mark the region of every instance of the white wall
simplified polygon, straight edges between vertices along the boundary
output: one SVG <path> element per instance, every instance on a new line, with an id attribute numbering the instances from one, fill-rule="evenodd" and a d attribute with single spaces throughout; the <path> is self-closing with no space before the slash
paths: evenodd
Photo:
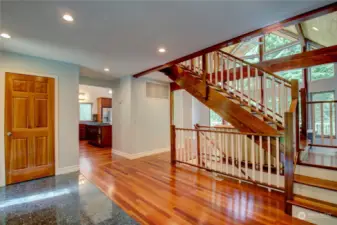
<path id="1" fill-rule="evenodd" d="M 113 140 L 113 149 L 124 152 L 128 153 L 132 153 L 132 146 L 131 142 L 133 138 L 131 132 L 131 109 L 132 111 L 131 104 L 131 76 L 127 76 L 122 78 L 121 78 L 119 83 L 119 87 L 114 89 L 114 92 L 112 97 L 114 100 L 112 103 L 112 118 Z"/>
<path id="2" fill-rule="evenodd" d="M 11 53 L 4 52 L 0 52 L 0 110 L 0 137 L 0 186 L 5 184 L 4 150 L 4 94 L 5 72 L 12 72 L 44 76 L 50 76 L 55 77 L 56 89 L 57 95 L 55 96 L 56 104 L 55 122 L 56 131 L 56 151 L 58 151 L 56 158 L 57 159 L 56 172 L 60 173 L 68 171 L 71 169 L 78 169 L 79 150 L 78 137 L 78 125 L 79 121 L 78 104 L 79 70 L 78 66 L 61 62 Z"/>
<path id="3" fill-rule="evenodd" d="M 136 79 L 132 79 L 132 131 L 134 139 L 133 144 L 133 153 L 137 153 L 151 151 L 161 149 L 168 149 L 170 145 L 170 103 L 169 98 L 165 99 L 159 98 L 150 98 L 146 96 L 146 82 L 149 81 L 145 78 L 140 78 Z M 168 83 L 164 83 L 168 87 L 170 87 Z M 153 82 L 160 83 L 155 81 L 151 81 L 149 82 Z"/>
<path id="4" fill-rule="evenodd" d="M 83 85 L 79 85 L 79 93 L 83 93 L 85 97 L 85 100 L 81 100 L 80 103 L 92 103 L 93 105 L 92 112 L 93 114 L 97 114 L 97 98 L 103 97 L 110 98 L 112 97 L 112 94 L 109 93 L 110 88 L 99 87 L 95 86 Z"/>
<path id="5" fill-rule="evenodd" d="M 113 130 L 113 149 L 125 153 L 132 155 L 165 149 L 169 149 L 170 142 L 169 113 L 169 99 L 162 99 L 146 98 L 146 78 L 141 78 L 135 79 L 131 76 L 127 76 L 120 79 L 119 87 L 114 89 L 112 114 L 113 114 L 112 122 Z"/>
<path id="6" fill-rule="evenodd" d="M 179 128 L 194 128 L 194 126 L 197 122 L 200 125 L 209 126 L 210 120 L 209 122 L 210 111 L 208 107 L 203 104 L 198 100 L 191 95 L 185 90 L 174 91 L 174 125 Z"/>

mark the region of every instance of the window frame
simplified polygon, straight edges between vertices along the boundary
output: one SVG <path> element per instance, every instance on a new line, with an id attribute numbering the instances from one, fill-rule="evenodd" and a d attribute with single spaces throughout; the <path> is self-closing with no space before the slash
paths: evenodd
<path id="1" fill-rule="evenodd" d="M 314 94 L 327 93 L 333 93 L 334 99 L 335 101 L 336 97 L 336 93 L 335 90 L 326 90 L 322 91 L 310 92 L 309 97 L 311 102 L 315 102 L 313 100 L 313 96 Z M 337 133 L 337 111 L 335 111 L 335 116 L 336 114 L 335 119 L 336 117 L 335 121 L 335 125 L 334 123 L 335 129 L 335 134 L 333 135 L 332 136 L 333 139 L 336 139 Z M 328 135 L 323 134 L 323 137 L 326 138 L 330 138 L 330 136 Z M 316 137 L 317 138 L 321 138 L 321 134 L 317 134 Z M 312 121 L 312 115 L 310 110 L 310 121 Z"/>
<path id="2" fill-rule="evenodd" d="M 79 105 L 79 121 L 82 122 L 92 122 L 93 120 L 93 112 L 92 114 L 93 110 L 93 103 L 91 102 L 80 102 Z M 80 111 L 81 104 L 86 104 L 91 105 L 91 120 L 81 120 L 81 109 Z"/>
<path id="3" fill-rule="evenodd" d="M 333 76 L 319 79 L 315 80 L 312 80 L 312 67 L 308 68 L 309 82 L 316 82 L 329 79 L 332 79 L 336 77 L 337 69 L 337 63 L 326 63 L 328 64 L 323 64 L 315 66 L 314 67 L 318 67 L 321 66 L 331 64 L 333 64 Z"/>

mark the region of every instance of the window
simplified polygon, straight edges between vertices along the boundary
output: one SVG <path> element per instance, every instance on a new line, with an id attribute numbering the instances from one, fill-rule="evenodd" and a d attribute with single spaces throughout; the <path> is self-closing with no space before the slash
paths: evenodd
<path id="1" fill-rule="evenodd" d="M 217 114 L 212 110 L 210 110 L 210 126 L 222 125 L 223 123 L 223 119 Z"/>
<path id="2" fill-rule="evenodd" d="M 334 64 L 323 64 L 325 65 L 321 65 L 313 67 L 310 68 L 310 75 L 311 81 L 312 81 L 334 77 L 334 72 L 335 74 L 334 68 Z"/>
<path id="3" fill-rule="evenodd" d="M 334 115 L 336 114 L 334 105 L 333 103 L 330 111 L 330 104 L 328 103 L 324 103 L 322 104 L 314 104 L 315 109 L 314 110 L 314 117 L 315 125 L 314 123 L 316 134 L 316 135 L 321 136 L 322 132 L 322 122 L 323 124 L 323 133 L 326 137 L 330 135 L 330 126 L 332 123 L 332 135 L 335 136 L 335 117 Z M 335 99 L 335 95 L 334 91 L 327 91 L 329 92 L 325 92 L 311 93 L 311 97 L 312 101 L 330 101 Z M 330 119 L 330 113 L 332 113 L 332 122 Z M 321 112 L 323 112 L 323 118 L 321 113 Z"/>
<path id="4" fill-rule="evenodd" d="M 301 69 L 296 69 L 294 70 L 284 71 L 276 73 L 278 75 L 290 81 L 290 80 L 294 79 L 298 79 L 300 84 L 301 83 L 303 82 L 303 70 Z"/>
<path id="5" fill-rule="evenodd" d="M 274 49 L 279 48 L 283 46 L 292 42 L 293 42 L 292 40 L 285 38 L 273 33 L 268 33 L 270 34 L 265 35 L 265 52 L 267 52 Z"/>
<path id="6" fill-rule="evenodd" d="M 302 49 L 300 44 L 295 44 L 297 45 L 288 46 L 290 47 L 283 48 L 277 51 L 273 51 L 272 53 L 266 53 L 264 57 L 266 61 L 267 60 L 275 59 L 287 56 L 296 54 L 301 53 Z"/>
<path id="7" fill-rule="evenodd" d="M 92 103 L 80 103 L 80 121 L 92 121 Z"/>

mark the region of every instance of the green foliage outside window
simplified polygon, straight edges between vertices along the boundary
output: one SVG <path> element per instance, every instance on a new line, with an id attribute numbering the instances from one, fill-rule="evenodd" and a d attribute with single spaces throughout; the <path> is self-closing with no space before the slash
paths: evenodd
<path id="1" fill-rule="evenodd" d="M 270 33 L 266 35 L 265 36 L 265 51 L 267 52 L 274 49 L 281 47 L 287 44 L 293 42 L 290 40 L 275 34 L 271 33 Z"/>
<path id="2" fill-rule="evenodd" d="M 220 124 L 224 123 L 221 121 L 223 121 L 221 117 L 212 110 L 210 110 L 210 126 L 222 125 Z"/>
<path id="3" fill-rule="evenodd" d="M 334 77 L 334 64 L 324 64 L 326 65 L 321 65 L 310 68 L 311 81 L 323 79 Z"/>
<path id="4" fill-rule="evenodd" d="M 265 55 L 265 60 L 268 60 L 275 59 L 287 56 L 296 54 L 301 53 L 301 48 L 300 44 L 298 44 L 287 48 L 281 49 L 283 50 L 278 51 L 268 54 Z"/>

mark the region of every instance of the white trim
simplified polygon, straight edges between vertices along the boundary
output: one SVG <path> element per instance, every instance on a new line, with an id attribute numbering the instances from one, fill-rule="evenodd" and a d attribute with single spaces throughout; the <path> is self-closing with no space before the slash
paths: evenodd
<path id="1" fill-rule="evenodd" d="M 54 93 L 55 103 L 54 121 L 54 125 L 55 133 L 54 131 L 55 144 L 54 149 L 55 147 L 55 170 L 57 171 L 59 170 L 58 166 L 59 160 L 59 114 L 58 116 L 59 108 L 58 91 L 59 87 L 58 76 L 49 74 L 32 72 L 26 70 L 14 69 L 2 67 L 0 70 L 0 90 L 3 90 L 0 96 L 3 95 L 3 98 L 0 99 L 0 108 L 3 108 L 3 116 L 0 117 L 0 174 L 0 187 L 6 185 L 5 178 L 5 151 L 4 136 L 5 136 L 4 132 L 5 102 L 5 73 L 7 72 L 24 74 L 36 76 L 46 77 L 55 78 L 55 95 Z"/>
<path id="2" fill-rule="evenodd" d="M 127 153 L 119 150 L 112 149 L 112 154 L 115 154 L 126 158 L 131 160 L 143 157 L 157 154 L 170 151 L 170 148 L 163 148 L 159 149 L 156 149 L 148 151 L 146 151 L 134 154 Z"/>
<path id="3" fill-rule="evenodd" d="M 56 174 L 54 175 L 58 175 L 74 172 L 79 171 L 79 165 L 73 165 L 75 166 L 70 166 L 61 168 L 57 168 L 56 170 Z"/>

